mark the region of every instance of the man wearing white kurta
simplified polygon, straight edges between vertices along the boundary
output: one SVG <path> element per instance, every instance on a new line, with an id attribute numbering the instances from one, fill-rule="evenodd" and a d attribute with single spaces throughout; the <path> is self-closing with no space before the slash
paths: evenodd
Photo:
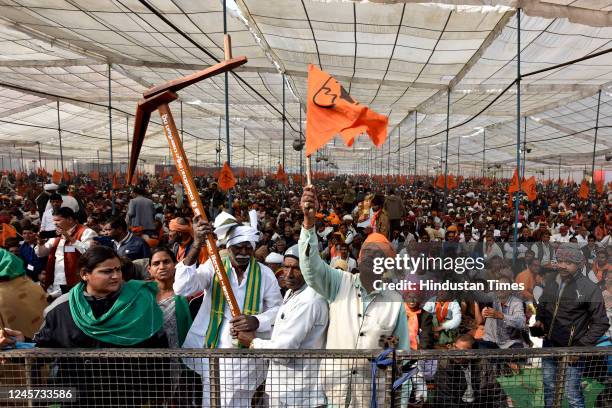
<path id="1" fill-rule="evenodd" d="M 327 332 L 328 316 L 328 305 L 326 300 L 306 285 L 299 267 L 299 254 L 298 245 L 294 245 L 285 252 L 282 270 L 288 290 L 278 312 L 270 340 L 254 338 L 254 334 L 247 332 L 239 333 L 238 338 L 243 345 L 255 349 L 286 349 L 291 350 L 324 349 Z M 326 403 L 322 387 L 318 380 L 320 360 L 315 358 L 296 359 L 271 359 L 266 380 L 266 392 L 270 397 L 270 407 L 324 407 Z"/>
<path id="2" fill-rule="evenodd" d="M 258 337 L 268 338 L 279 307 L 282 302 L 279 286 L 273 272 L 262 263 L 250 264 L 256 262 L 253 256 L 255 244 L 259 238 L 257 230 L 249 226 L 239 224 L 226 213 L 221 213 L 215 221 L 217 239 L 228 247 L 229 258 L 224 261 L 226 268 L 231 269 L 228 274 L 231 287 L 241 311 L 244 311 L 245 298 L 249 297 L 248 283 L 250 274 L 255 273 L 258 266 L 260 275 L 260 291 L 259 302 L 255 305 L 258 313 L 232 318 L 229 307 L 224 307 L 219 323 L 218 331 L 210 348 L 233 348 L 231 331 L 255 331 Z M 201 220 L 194 224 L 194 242 L 187 256 L 176 268 L 174 290 L 177 295 L 188 296 L 200 291 L 205 291 L 203 302 L 183 344 L 183 348 L 202 348 L 209 347 L 212 312 L 212 300 L 215 295 L 214 270 L 210 259 L 196 269 L 195 264 L 208 233 L 212 232 L 211 224 Z M 255 390 L 265 380 L 266 370 L 265 363 L 252 359 L 219 358 L 221 406 L 234 407 L 249 407 Z M 208 361 L 204 359 L 186 359 L 185 364 L 201 375 L 203 386 L 203 406 L 210 406 L 210 387 Z"/>
<path id="3" fill-rule="evenodd" d="M 396 257 L 391 245 L 385 235 L 374 233 L 369 235 L 362 247 L 358 261 L 358 275 L 331 268 L 319 256 L 317 238 L 314 226 L 318 204 L 315 192 L 313 187 L 306 187 L 302 196 L 301 204 L 304 215 L 304 220 L 298 245 L 301 271 L 307 284 L 329 302 L 329 323 L 326 345 L 326 349 L 375 349 L 380 347 L 381 337 L 397 336 L 399 350 L 409 350 L 408 323 L 401 295 L 397 291 L 387 290 L 375 290 L 375 282 L 384 276 L 374 274 L 374 259 L 380 257 Z M 322 361 L 320 372 L 329 407 L 369 407 L 371 399 L 371 364 L 364 359 L 331 359 Z M 385 405 L 382 391 L 385 387 L 382 369 L 378 377 L 378 396 L 379 406 Z"/>

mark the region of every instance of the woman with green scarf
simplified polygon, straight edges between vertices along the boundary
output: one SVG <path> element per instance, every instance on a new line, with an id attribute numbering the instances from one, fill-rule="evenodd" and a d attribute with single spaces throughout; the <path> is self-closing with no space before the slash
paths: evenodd
<path id="1" fill-rule="evenodd" d="M 47 308 L 43 325 L 33 339 L 38 347 L 63 348 L 168 348 L 168 342 L 163 330 L 163 315 L 156 299 L 158 288 L 156 283 L 134 280 L 123 282 L 120 259 L 113 249 L 96 245 L 79 258 L 79 268 L 82 281 L 68 293 L 60 297 Z M 139 405 L 152 402 L 150 396 L 154 392 L 161 394 L 156 379 L 161 383 L 168 368 L 162 366 L 163 359 L 98 358 L 89 360 L 86 365 L 82 359 L 63 359 L 57 362 L 57 373 L 53 379 L 55 383 L 77 387 L 79 396 L 76 406 L 114 406 Z"/>

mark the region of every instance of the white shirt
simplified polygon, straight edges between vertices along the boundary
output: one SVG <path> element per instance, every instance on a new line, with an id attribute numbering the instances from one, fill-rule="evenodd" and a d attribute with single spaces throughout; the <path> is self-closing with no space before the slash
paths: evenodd
<path id="1" fill-rule="evenodd" d="M 552 242 L 556 242 L 569 243 L 570 241 L 571 236 L 569 232 L 564 236 L 560 234 L 562 233 L 559 233 L 552 235 L 550 241 Z"/>
<path id="2" fill-rule="evenodd" d="M 325 299 L 305 284 L 302 289 L 295 292 L 290 290 L 286 293 L 283 303 L 278 310 L 271 339 L 267 340 L 257 338 L 253 339 L 253 347 L 257 349 L 324 349 L 327 335 L 328 315 L 328 305 Z M 325 406 L 325 398 L 322 387 L 318 380 L 319 367 L 320 363 L 319 359 L 271 359 L 266 381 L 266 392 L 271 396 L 270 406 Z"/>
<path id="3" fill-rule="evenodd" d="M 74 197 L 67 195 L 62 195 L 62 203 L 61 207 L 67 207 L 73 210 L 75 214 L 79 211 L 79 206 L 78 202 Z M 48 209 L 52 208 L 49 200 L 45 209 L 45 213 Z"/>
<path id="4" fill-rule="evenodd" d="M 351 272 L 352 270 L 357 268 L 357 261 L 349 256 L 345 261 L 346 261 L 348 265 L 348 269 L 347 272 Z M 335 256 L 337 257 L 332 258 L 329 264 L 331 267 L 336 268 L 336 261 L 343 259 L 339 256 Z"/>
<path id="5" fill-rule="evenodd" d="M 45 209 L 45 213 L 44 211 L 41 222 L 41 231 L 56 231 L 56 227 L 53 221 L 53 210 L 50 206 L 49 208 Z"/>
<path id="6" fill-rule="evenodd" d="M 89 248 L 93 237 L 97 236 L 97 232 L 87 227 L 83 232 L 80 240 L 75 241 L 72 245 L 68 246 L 65 245 L 66 240 L 62 237 L 55 252 L 55 257 L 54 280 L 47 290 L 48 294 L 53 297 L 58 297 L 62 295 L 60 285 L 66 285 L 66 279 L 64 265 L 64 252 L 77 251 L 82 254 L 86 252 Z M 44 257 L 48 256 L 56 238 L 53 238 L 48 240 L 43 246 L 37 245 L 35 248 L 35 252 L 38 257 Z"/>
<path id="7" fill-rule="evenodd" d="M 210 259 L 196 269 L 195 264 L 188 266 L 181 262 L 177 264 L 173 288 L 176 295 L 188 296 L 200 291 L 204 291 L 203 301 L 183 344 L 182 348 L 204 348 L 206 332 L 210 321 L 212 293 L 211 289 L 214 276 L 214 270 Z M 235 390 L 244 390 L 253 391 L 265 380 L 266 370 L 265 362 L 250 358 L 242 359 L 220 358 L 219 363 L 222 406 L 233 406 L 238 403 L 232 400 Z M 260 338 L 269 338 L 272 326 L 282 301 L 279 285 L 271 269 L 259 262 L 261 270 L 261 294 L 259 307 L 260 313 L 254 316 L 259 320 L 259 326 L 256 332 Z M 203 395 L 210 395 L 210 386 L 208 360 L 200 358 L 195 359 L 185 358 L 184 363 L 193 370 L 199 373 L 202 378 L 203 386 Z M 217 348 L 234 348 L 231 335 L 229 322 L 232 317 L 229 309 L 226 305 L 221 325 Z M 234 266 L 229 276 L 230 285 L 239 306 L 242 310 L 246 293 L 247 274 L 239 284 Z M 208 399 L 203 397 L 203 406 L 208 406 Z"/>

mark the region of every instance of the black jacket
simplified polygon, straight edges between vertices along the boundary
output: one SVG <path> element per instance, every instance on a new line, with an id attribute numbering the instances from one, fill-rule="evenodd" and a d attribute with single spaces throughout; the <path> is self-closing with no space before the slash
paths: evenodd
<path id="1" fill-rule="evenodd" d="M 48 384 L 41 380 L 46 385 L 60 387 L 75 387 L 77 391 L 77 402 L 61 406 L 127 406 L 131 404 L 156 406 L 160 399 L 166 398 L 169 391 L 163 384 L 169 384 L 169 361 L 159 358 L 133 358 L 120 356 L 116 358 L 101 357 L 97 358 L 81 358 L 75 357 L 55 359 L 54 361 L 42 361 L 39 365 L 52 364 L 51 376 Z M 72 317 L 68 300 L 69 294 L 64 294 L 47 308 L 43 325 L 33 339 L 37 347 L 60 348 L 126 348 L 97 340 L 88 336 L 77 327 Z M 118 297 L 118 293 L 103 299 L 87 298 L 95 316 L 100 316 L 111 308 Z M 136 348 L 168 348 L 166 335 L 161 330 L 152 337 L 131 347 Z"/>
<path id="2" fill-rule="evenodd" d="M 606 313 L 601 291 L 597 286 L 581 273 L 577 272 L 572 279 L 566 284 L 559 298 L 559 281 L 556 274 L 552 274 L 546 282 L 544 290 L 539 300 L 536 318 L 543 323 L 547 339 L 556 347 L 579 346 L 593 346 L 601 336 L 605 334 L 610 325 Z"/>

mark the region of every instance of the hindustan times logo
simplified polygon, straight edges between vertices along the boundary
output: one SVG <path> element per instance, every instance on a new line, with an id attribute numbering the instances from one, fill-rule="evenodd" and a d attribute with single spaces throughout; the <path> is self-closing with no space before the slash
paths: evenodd
<path id="1" fill-rule="evenodd" d="M 469 270 L 483 270 L 485 267 L 485 261 L 483 257 L 433 257 L 422 255 L 418 257 L 413 257 L 406 255 L 398 255 L 394 257 L 374 257 L 373 270 L 374 274 L 382 274 L 387 270 L 404 270 L 411 274 L 415 274 L 418 271 L 453 271 L 458 274 L 462 274 Z"/>

